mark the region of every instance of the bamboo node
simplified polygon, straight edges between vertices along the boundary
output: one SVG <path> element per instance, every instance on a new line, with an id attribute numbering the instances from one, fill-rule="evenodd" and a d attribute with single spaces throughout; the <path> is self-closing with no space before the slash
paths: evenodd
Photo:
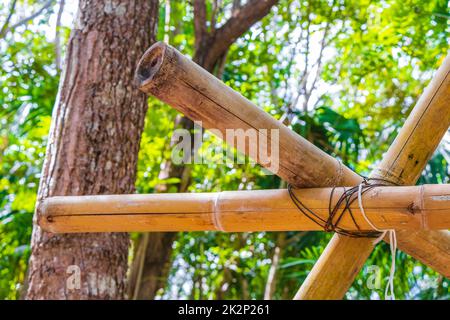
<path id="1" fill-rule="evenodd" d="M 226 232 L 226 231 L 223 227 L 220 217 L 220 208 L 219 204 L 221 192 L 218 192 L 213 202 L 213 207 L 211 211 L 211 219 L 214 225 L 215 229 L 222 232 Z"/>

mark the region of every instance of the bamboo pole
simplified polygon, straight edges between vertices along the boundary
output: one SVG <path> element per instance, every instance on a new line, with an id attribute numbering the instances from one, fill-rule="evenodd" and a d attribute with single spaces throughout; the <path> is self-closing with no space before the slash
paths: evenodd
<path id="1" fill-rule="evenodd" d="M 271 154 L 273 144 L 279 145 L 279 169 L 273 172 L 296 187 L 312 187 L 343 186 L 354 185 L 360 182 L 360 176 L 273 118 L 240 94 L 224 84 L 214 76 L 184 56 L 171 46 L 159 42 L 150 47 L 139 62 L 136 74 L 141 90 L 156 97 L 184 114 L 194 121 L 200 121 L 205 129 L 212 129 L 212 133 L 218 135 L 228 143 L 236 146 L 238 150 L 249 156 L 251 144 L 256 149 L 268 147 L 268 154 Z M 252 143 L 239 144 L 234 140 L 239 138 L 229 134 L 234 132 L 238 134 L 255 134 Z M 252 159 L 269 169 L 273 163 L 264 163 L 257 152 Z"/>
<path id="2" fill-rule="evenodd" d="M 431 82 L 422 95 L 393 143 L 377 168 L 372 172 L 371 177 L 385 179 L 400 185 L 410 185 L 415 184 L 431 156 L 449 127 L 450 123 L 450 80 L 448 76 L 450 69 L 450 54 L 444 61 Z M 293 299 L 341 299 L 345 294 L 366 261 L 373 249 L 373 242 L 369 239 L 353 239 L 335 234 Z M 424 263 L 428 265 L 446 277 L 450 277 L 450 233 L 446 231 L 403 231 L 399 230 L 396 234 L 399 248 Z"/>
<path id="3" fill-rule="evenodd" d="M 184 56 L 175 49 L 162 43 L 157 43 L 148 49 L 141 59 L 137 68 L 136 77 L 142 91 L 152 95 L 165 102 L 194 120 L 201 121 L 206 129 L 216 129 L 223 134 L 229 129 L 255 129 L 260 133 L 260 129 L 279 129 L 279 155 L 280 169 L 276 174 L 286 181 L 297 187 L 321 187 L 355 185 L 361 182 L 361 177 L 271 117 L 262 110 Z M 418 231 L 409 233 L 398 233 L 398 247 L 442 274 L 448 274 L 450 262 L 450 237 L 448 232 L 437 232 Z M 442 102 L 435 107 L 435 101 L 448 101 L 448 84 L 446 80 L 440 93 L 431 101 L 428 112 L 442 112 L 436 124 L 434 123 L 436 116 L 425 122 L 429 129 L 426 133 L 415 131 L 411 141 L 406 139 L 397 143 L 417 145 L 417 139 L 440 140 L 443 134 L 443 127 L 448 127 L 448 110 Z M 366 256 L 352 255 L 358 265 L 362 265 L 370 252 L 371 241 L 360 239 L 359 246 L 365 248 L 364 252 L 369 251 Z M 427 158 L 433 153 L 436 144 L 427 144 Z M 414 167 L 420 172 L 425 165 L 423 161 Z M 443 68 L 448 71 L 448 58 Z M 266 141 L 270 146 L 271 134 Z M 350 242 L 356 245 L 356 241 L 350 238 Z M 334 285 L 338 278 L 333 278 Z"/>
<path id="4" fill-rule="evenodd" d="M 45 199 L 40 207 L 42 214 L 39 224 L 45 230 L 53 233 L 94 232 L 133 232 L 178 231 L 211 231 L 215 230 L 237 232 L 260 231 L 300 231 L 323 230 L 320 226 L 300 212 L 293 202 L 287 190 L 283 189 L 274 190 L 244 191 L 234 191 L 215 193 L 187 193 L 136 195 L 114 195 L 53 197 Z M 363 207 L 368 220 L 379 228 L 416 230 L 421 229 L 450 229 L 450 185 L 425 185 L 414 187 L 376 187 L 363 194 Z M 332 194 L 332 204 L 336 204 L 345 188 L 313 188 L 292 190 L 305 205 L 325 221 L 329 216 L 329 202 Z M 350 205 L 357 227 L 348 212 L 344 214 L 338 225 L 347 230 L 372 230 L 371 226 L 361 213 L 357 200 Z M 357 193 L 352 198 L 356 200 Z"/>

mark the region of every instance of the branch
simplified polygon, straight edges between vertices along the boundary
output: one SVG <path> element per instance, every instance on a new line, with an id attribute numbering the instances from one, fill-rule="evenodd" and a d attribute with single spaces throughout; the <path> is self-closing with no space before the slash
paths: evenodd
<path id="1" fill-rule="evenodd" d="M 215 29 L 216 21 L 217 17 L 217 13 L 219 9 L 219 5 L 218 0 L 214 0 L 212 6 L 212 11 L 210 21 L 210 29 L 212 33 Z"/>
<path id="2" fill-rule="evenodd" d="M 215 31 L 214 35 L 214 40 L 210 46 L 207 58 L 205 60 L 205 65 L 206 69 L 211 68 L 216 63 L 217 59 L 225 53 L 234 41 L 247 31 L 251 26 L 260 20 L 269 13 L 271 8 L 279 1 L 277 0 L 250 0 L 247 4 L 235 11 L 232 16 L 224 25 Z"/>
<path id="3" fill-rule="evenodd" d="M 304 108 L 306 112 L 307 110 L 308 104 L 312 93 L 316 88 L 316 84 L 319 79 L 321 75 L 322 70 L 323 58 L 324 49 L 327 47 L 330 42 L 330 40 L 327 41 L 327 37 L 330 30 L 331 23 L 329 20 L 325 25 L 323 37 L 321 42 L 321 46 L 319 54 L 319 56 L 316 61 L 317 67 L 313 82 L 309 90 L 307 88 L 305 83 L 305 93 L 304 91 L 305 97 Z M 336 3 L 336 0 L 334 0 L 331 6 L 330 7 L 330 15 Z"/>
<path id="4" fill-rule="evenodd" d="M 194 0 L 193 6 L 194 12 L 194 20 L 195 42 L 195 51 L 197 52 L 200 50 L 202 42 L 204 41 L 207 35 L 206 20 L 206 7 L 205 0 Z"/>
<path id="5" fill-rule="evenodd" d="M 14 0 L 11 5 L 9 13 L 5 21 L 5 22 L 0 30 L 0 38 L 1 38 L 6 34 L 8 30 L 7 29 L 12 16 L 15 10 L 16 4 L 17 4 L 17 0 Z"/>
<path id="6" fill-rule="evenodd" d="M 170 0 L 165 0 L 165 10 L 164 29 L 164 41 L 165 43 L 169 43 L 170 39 L 170 23 L 171 7 Z"/>
<path id="7" fill-rule="evenodd" d="M 321 46 L 319 54 L 319 56 L 314 64 L 318 66 L 317 67 L 313 82 L 312 83 L 310 89 L 307 89 L 305 83 L 305 91 L 304 93 L 305 95 L 304 110 L 307 111 L 307 107 L 312 93 L 316 88 L 316 84 L 321 75 L 322 69 L 323 58 L 323 54 L 325 47 L 326 38 L 329 30 L 330 24 L 328 21 L 324 30 L 324 34 L 321 42 Z"/>
<path id="8" fill-rule="evenodd" d="M 301 81 L 301 85 L 300 89 L 303 94 L 305 94 L 305 101 L 303 105 L 303 110 L 306 114 L 307 110 L 306 92 L 307 90 L 307 82 L 309 75 L 310 71 L 309 67 L 310 49 L 311 29 L 310 31 L 311 23 L 311 16 L 310 4 L 308 7 L 307 16 L 308 22 L 306 32 L 307 36 L 306 37 L 306 52 L 305 63 L 305 67 Z M 296 105 L 298 101 L 298 99 L 295 104 Z"/>
<path id="9" fill-rule="evenodd" d="M 277 273 L 282 255 L 282 251 L 284 250 L 286 243 L 286 233 L 281 231 L 278 235 L 276 242 L 276 247 L 274 248 L 274 252 L 272 258 L 272 263 L 270 267 L 268 277 L 266 283 L 264 295 L 264 300 L 272 300 L 275 292 L 277 279 Z"/>
<path id="10" fill-rule="evenodd" d="M 61 70 L 62 66 L 61 61 L 61 54 L 60 33 L 61 20 L 64 9 L 65 1 L 66 0 L 60 0 L 59 3 L 59 7 L 56 21 L 55 34 L 55 41 L 54 39 L 55 47 L 55 55 L 56 59 L 55 59 L 57 70 Z"/>
<path id="11" fill-rule="evenodd" d="M 9 32 L 22 25 L 23 25 L 32 20 L 38 16 L 52 5 L 54 1 L 53 0 L 49 0 L 51 1 L 46 2 L 41 8 L 31 15 L 27 17 L 24 18 L 5 30 L 4 34 L 8 33 Z"/>

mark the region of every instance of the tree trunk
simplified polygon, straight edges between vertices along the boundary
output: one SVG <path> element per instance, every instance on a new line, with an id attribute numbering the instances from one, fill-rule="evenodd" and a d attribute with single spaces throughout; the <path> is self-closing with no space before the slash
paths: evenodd
<path id="1" fill-rule="evenodd" d="M 81 0 L 75 25 L 67 49 L 66 68 L 61 80 L 57 101 L 54 109 L 47 150 L 37 200 L 58 195 L 115 194 L 133 192 L 140 139 L 147 107 L 146 97 L 137 90 L 133 81 L 136 61 L 155 37 L 158 13 L 158 1 L 91 1 Z M 34 225 L 32 240 L 32 251 L 29 268 L 29 284 L 27 299 L 123 299 L 126 293 L 126 279 L 129 237 L 124 233 L 84 234 L 57 235 L 44 232 Z M 37 209 L 35 219 L 41 213 Z"/>
<path id="2" fill-rule="evenodd" d="M 136 249 L 136 256 L 133 262 L 133 266 L 130 271 L 130 278 L 129 297 L 134 300 L 138 299 L 140 300 L 155 296 L 158 290 L 164 286 L 167 275 L 170 268 L 170 253 L 172 249 L 172 243 L 175 237 L 176 233 L 172 232 L 154 232 L 142 234 L 138 242 L 138 246 Z M 135 284 L 141 284 L 138 286 Z"/>
<path id="3" fill-rule="evenodd" d="M 266 283 L 264 295 L 264 300 L 272 300 L 276 289 L 277 281 L 277 272 L 283 255 L 283 251 L 285 247 L 286 241 L 286 232 L 281 232 L 277 234 L 276 245 L 272 257 L 272 262 L 271 266 L 269 270 L 268 278 Z"/>
<path id="4" fill-rule="evenodd" d="M 195 54 L 192 60 L 211 73 L 219 66 L 216 75 L 221 74 L 227 51 L 232 44 L 254 24 L 267 15 L 273 6 L 277 4 L 278 0 L 250 0 L 244 6 L 240 6 L 240 1 L 233 1 L 233 15 L 219 29 L 215 29 L 215 25 L 211 25 L 208 32 L 206 19 L 207 15 L 205 0 L 193 0 L 195 39 Z M 160 286 L 156 283 L 163 284 L 166 277 L 172 251 L 172 243 L 177 233 L 159 233 L 152 236 L 154 241 L 169 244 L 158 252 L 147 252 L 143 264 L 142 275 L 131 277 L 131 287 L 136 287 L 136 299 L 153 299 Z M 175 165 L 169 162 L 166 167 L 164 178 L 179 178 L 181 182 L 178 186 L 178 192 L 185 192 L 190 183 L 190 167 L 182 165 Z M 192 131 L 193 122 L 185 116 L 179 116 L 176 121 L 176 127 Z M 138 273 L 140 261 L 144 256 L 134 261 L 131 274 Z M 144 283 L 134 283 L 132 279 L 146 279 L 154 282 Z M 141 237 L 138 243 L 138 247 L 143 246 L 149 247 L 141 242 L 147 241 L 145 237 Z M 158 268 L 152 261 L 161 260 L 161 264 Z"/>

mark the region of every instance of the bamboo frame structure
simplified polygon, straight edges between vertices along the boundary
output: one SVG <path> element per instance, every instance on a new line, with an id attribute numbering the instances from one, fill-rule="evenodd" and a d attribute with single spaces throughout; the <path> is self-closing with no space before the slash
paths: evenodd
<path id="1" fill-rule="evenodd" d="M 431 156 L 450 126 L 450 80 L 448 76 L 450 71 L 450 54 L 444 61 L 432 80 L 418 101 L 398 135 L 381 162 L 373 172 L 370 177 L 386 179 L 397 185 L 410 185 L 415 184 Z M 332 239 L 294 297 L 294 299 L 341 299 L 345 294 L 374 248 L 373 242 L 368 239 L 353 239 L 335 234 Z M 450 277 L 450 233 L 446 231 L 404 231 L 398 230 L 396 234 L 399 247 L 405 252 L 429 265 L 446 277 Z M 405 245 L 405 241 L 420 244 L 416 246 Z"/>
<path id="2" fill-rule="evenodd" d="M 141 90 L 165 102 L 195 121 L 201 121 L 204 128 L 223 138 L 230 129 L 246 131 L 250 129 L 257 131 L 255 144 L 258 149 L 261 143 L 271 147 L 273 140 L 279 142 L 279 169 L 273 172 L 295 187 L 302 188 L 294 191 L 304 203 L 324 219 L 328 217 L 328 203 L 332 187 L 354 186 L 362 182 L 362 177 L 291 130 L 168 45 L 159 42 L 148 49 L 139 63 L 136 75 Z M 56 233 L 61 232 L 188 231 L 200 230 L 253 231 L 321 230 L 300 212 L 286 190 L 262 190 L 198 194 L 118 195 L 55 197 L 48 198 L 39 204 L 40 215 L 38 222 L 45 230 Z M 449 228 L 450 195 L 446 184 L 416 187 L 376 187 L 363 196 L 368 219 L 380 229 L 396 229 L 399 248 L 445 276 L 450 278 L 450 231 L 433 231 Z M 450 55 L 445 60 L 412 112 L 396 139 L 371 177 L 381 179 L 387 184 L 410 185 L 414 184 L 450 125 Z M 331 241 L 296 295 L 296 299 L 341 299 L 373 249 L 373 240 L 367 238 L 357 239 L 335 234 Z M 355 202 L 352 207 L 357 225 L 363 230 L 372 230 L 362 214 Z M 341 226 L 349 231 L 358 229 L 347 214 L 342 220 Z M 247 155 L 252 155 L 248 145 L 237 145 L 237 149 Z M 253 159 L 270 170 L 271 165 L 257 155 Z M 337 188 L 332 203 L 343 191 Z M 234 141 L 225 141 L 234 145 Z"/>
<path id="3" fill-rule="evenodd" d="M 289 183 L 297 187 L 320 187 L 358 185 L 361 181 L 361 177 L 271 117 L 259 108 L 184 56 L 175 49 L 163 43 L 157 43 L 147 50 L 138 65 L 137 78 L 141 90 L 165 102 L 195 121 L 201 121 L 206 129 L 216 129 L 225 135 L 226 129 L 254 129 L 261 133 L 261 129 L 279 129 L 280 155 L 280 169 L 276 174 Z M 410 148 L 418 148 L 422 157 L 406 155 L 406 159 L 412 163 L 412 167 L 420 173 L 448 127 L 450 121 L 448 109 L 448 82 L 441 87 L 440 100 L 445 103 L 436 103 L 435 89 L 428 98 L 421 99 L 427 108 L 417 109 L 416 116 L 410 118 L 408 133 L 403 135 L 406 139 L 401 139 L 396 142 L 396 150 L 402 152 Z M 399 233 L 397 238 L 400 249 L 428 265 L 443 275 L 450 275 L 450 233 L 446 231 L 416 231 Z M 341 256 L 341 260 L 351 259 L 356 267 L 362 266 L 373 247 L 371 240 L 345 238 L 347 242 L 340 242 L 341 248 L 350 248 L 345 252 L 356 253 L 348 256 Z M 337 297 L 346 291 L 354 277 L 352 273 L 344 282 L 346 287 L 336 291 L 330 290 L 320 293 L 317 298 Z M 340 275 L 335 273 L 329 273 L 334 275 L 326 279 L 330 286 L 336 286 Z M 400 167 L 406 163 L 401 161 L 405 157 L 395 156 L 391 161 Z M 269 134 L 266 138 L 270 146 L 271 137 Z M 241 151 L 248 155 L 248 150 L 242 149 Z M 330 249 L 333 253 L 337 248 Z"/>
<path id="4" fill-rule="evenodd" d="M 224 231 L 237 232 L 260 231 L 300 231 L 323 230 L 323 228 L 300 212 L 293 202 L 287 190 L 283 189 L 274 190 L 242 191 L 233 191 L 214 193 L 190 193 L 135 195 L 107 195 L 51 197 L 44 200 L 39 207 L 42 213 L 39 223 L 44 230 L 55 233 L 94 232 L 127 232 L 182 231 Z M 353 194 L 354 201 L 350 207 L 355 223 L 347 210 L 339 221 L 339 226 L 347 230 L 355 231 L 362 230 L 373 230 L 369 222 L 381 229 L 399 229 L 406 230 L 429 229 L 450 229 L 450 185 L 424 185 L 411 187 L 377 187 L 366 191 L 362 196 L 364 210 L 367 220 L 361 213 L 357 200 L 358 194 Z M 325 220 L 329 217 L 330 198 L 333 205 L 337 203 L 346 188 L 312 188 L 310 189 L 297 189 L 292 191 L 302 202 L 308 208 Z"/>

